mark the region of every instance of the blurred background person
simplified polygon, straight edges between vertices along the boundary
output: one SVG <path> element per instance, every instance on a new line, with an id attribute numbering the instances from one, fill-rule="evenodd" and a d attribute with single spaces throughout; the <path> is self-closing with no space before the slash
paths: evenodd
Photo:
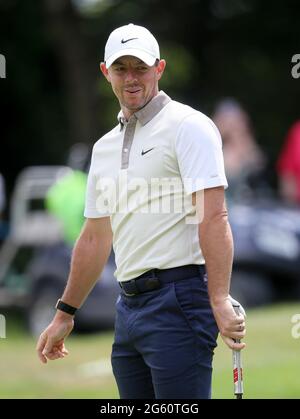
<path id="1" fill-rule="evenodd" d="M 300 119 L 292 125 L 287 134 L 281 151 L 277 161 L 277 172 L 279 180 L 279 192 L 282 199 L 287 203 L 300 205 Z"/>
<path id="2" fill-rule="evenodd" d="M 249 196 L 250 192 L 262 186 L 263 176 L 263 172 L 266 166 L 266 158 L 256 141 L 254 135 L 249 116 L 239 103 L 235 99 L 227 98 L 220 101 L 217 105 L 212 118 L 214 122 L 220 131 L 223 143 L 223 151 L 226 174 L 230 185 L 230 193 L 235 196 L 242 197 Z"/>
<path id="3" fill-rule="evenodd" d="M 48 211 L 61 221 L 63 230 L 64 241 L 72 248 L 82 228 L 84 220 L 83 214 L 85 201 L 85 193 L 86 189 L 88 164 L 90 156 L 90 149 L 86 143 L 76 143 L 71 148 L 67 160 L 67 164 L 72 170 L 69 174 L 58 180 L 49 190 L 46 197 L 46 207 Z"/>

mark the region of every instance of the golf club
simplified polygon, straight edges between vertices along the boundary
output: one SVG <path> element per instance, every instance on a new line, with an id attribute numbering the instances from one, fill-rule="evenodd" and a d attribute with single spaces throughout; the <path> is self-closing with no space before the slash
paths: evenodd
<path id="1" fill-rule="evenodd" d="M 241 355 L 241 351 L 239 350 L 233 350 L 233 366 L 234 388 L 234 393 L 236 397 L 236 399 L 242 399 L 243 397 L 243 372 Z M 234 310 L 237 315 L 238 315 L 242 314 L 246 318 L 246 314 L 244 309 L 239 302 L 235 300 L 230 296 L 230 300 Z M 240 339 L 236 339 L 235 342 L 240 343 Z"/>

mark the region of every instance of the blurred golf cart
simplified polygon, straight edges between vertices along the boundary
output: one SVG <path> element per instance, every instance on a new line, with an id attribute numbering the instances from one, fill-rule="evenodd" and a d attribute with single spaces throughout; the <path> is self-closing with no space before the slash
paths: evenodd
<path id="1" fill-rule="evenodd" d="M 300 300 L 300 208 L 288 206 L 277 199 L 274 193 L 267 184 L 261 182 L 257 187 L 246 182 L 240 182 L 240 188 L 234 189 L 234 194 L 228 195 L 227 199 L 230 223 L 234 239 L 234 261 L 231 288 L 232 295 L 247 307 L 251 307 L 281 301 Z"/>
<path id="2" fill-rule="evenodd" d="M 71 248 L 65 241 L 63 235 L 63 227 L 56 217 L 45 210 L 45 199 L 47 192 L 52 185 L 72 172 L 71 168 L 64 166 L 42 166 L 26 168 L 19 176 L 17 180 L 11 203 L 10 230 L 0 249 L 0 310 L 16 308 L 24 311 L 28 327 L 32 334 L 38 335 L 52 319 L 55 311 L 54 306 L 64 289 L 69 270 L 71 255 Z M 112 254 L 98 282 L 82 307 L 78 312 L 75 322 L 77 330 L 85 330 L 112 327 L 114 323 L 115 311 L 115 302 L 119 293 L 119 287 L 113 273 L 115 269 L 114 258 Z"/>

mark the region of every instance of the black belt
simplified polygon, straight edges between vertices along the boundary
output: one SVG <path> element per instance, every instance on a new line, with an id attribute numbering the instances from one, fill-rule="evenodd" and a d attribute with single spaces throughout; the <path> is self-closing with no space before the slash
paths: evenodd
<path id="1" fill-rule="evenodd" d="M 164 284 L 175 282 L 181 280 L 192 277 L 198 276 L 202 277 L 205 273 L 205 265 L 187 265 L 183 266 L 165 269 L 153 269 L 148 271 L 144 273 L 138 277 L 130 280 L 129 281 L 119 282 L 119 284 L 123 291 L 126 296 L 132 296 L 160 288 Z"/>

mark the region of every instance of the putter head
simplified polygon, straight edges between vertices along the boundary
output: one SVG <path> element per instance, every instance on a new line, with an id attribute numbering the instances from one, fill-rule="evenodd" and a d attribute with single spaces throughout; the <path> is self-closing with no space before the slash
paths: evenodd
<path id="1" fill-rule="evenodd" d="M 232 306 L 238 310 L 244 317 L 246 317 L 246 313 L 242 305 L 236 300 L 232 298 L 233 297 L 229 295 L 230 303 L 231 301 Z"/>

